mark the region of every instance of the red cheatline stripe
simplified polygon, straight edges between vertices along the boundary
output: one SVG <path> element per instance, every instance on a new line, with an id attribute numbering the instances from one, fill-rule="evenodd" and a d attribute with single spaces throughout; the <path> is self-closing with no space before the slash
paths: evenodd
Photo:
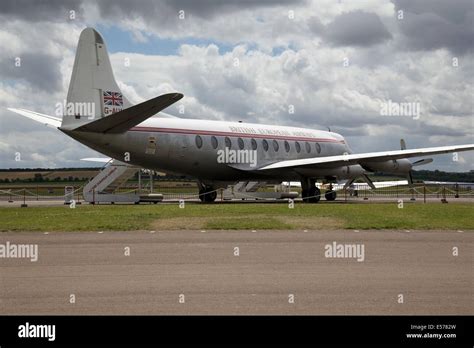
<path id="1" fill-rule="evenodd" d="M 217 131 L 203 130 L 192 130 L 184 129 L 166 128 L 144 127 L 134 127 L 130 129 L 130 131 L 149 132 L 177 133 L 181 134 L 204 135 L 208 135 L 227 136 L 232 137 L 255 138 L 278 139 L 285 140 L 319 142 L 323 142 L 344 143 L 344 141 L 340 141 L 335 139 L 323 138 L 314 138 L 300 137 L 290 136 L 268 135 L 256 134 L 238 133 Z"/>

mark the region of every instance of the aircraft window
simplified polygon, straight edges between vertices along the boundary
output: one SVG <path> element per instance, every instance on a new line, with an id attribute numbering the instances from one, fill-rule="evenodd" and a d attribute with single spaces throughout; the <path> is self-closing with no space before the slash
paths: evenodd
<path id="1" fill-rule="evenodd" d="M 211 144 L 214 149 L 217 149 L 218 145 L 218 141 L 216 137 L 214 136 L 212 136 L 211 139 Z"/>
<path id="2" fill-rule="evenodd" d="M 263 139 L 265 140 L 262 140 L 262 144 L 265 151 L 268 151 L 269 146 L 267 140 Z"/>
<path id="3" fill-rule="evenodd" d="M 288 141 L 285 140 L 284 143 L 285 148 L 286 152 L 289 152 L 290 150 L 290 146 L 288 142 Z"/>
<path id="4" fill-rule="evenodd" d="M 251 141 L 251 145 L 253 150 L 257 150 L 257 144 L 256 140 L 252 138 Z"/>
<path id="5" fill-rule="evenodd" d="M 227 148 L 231 148 L 232 144 L 230 138 L 226 137 L 225 138 L 225 144 Z"/>
<path id="6" fill-rule="evenodd" d="M 301 147 L 299 143 L 299 142 L 296 141 L 295 144 L 295 146 L 297 153 L 300 153 L 301 149 Z"/>
<path id="7" fill-rule="evenodd" d="M 321 147 L 319 143 L 315 143 L 315 146 L 318 154 L 321 153 Z"/>
<path id="8" fill-rule="evenodd" d="M 244 149 L 244 142 L 242 138 L 238 138 L 238 143 L 239 147 L 241 150 Z"/>
<path id="9" fill-rule="evenodd" d="M 305 146 L 307 153 L 310 153 L 311 151 L 311 147 L 309 143 L 307 142 L 305 142 Z"/>
<path id="10" fill-rule="evenodd" d="M 279 149 L 279 145 L 277 141 L 275 140 L 273 140 L 273 147 L 276 153 Z"/>
<path id="11" fill-rule="evenodd" d="M 197 135 L 196 136 L 195 141 L 197 148 L 201 149 L 200 148 L 202 147 L 203 143 L 201 136 Z"/>

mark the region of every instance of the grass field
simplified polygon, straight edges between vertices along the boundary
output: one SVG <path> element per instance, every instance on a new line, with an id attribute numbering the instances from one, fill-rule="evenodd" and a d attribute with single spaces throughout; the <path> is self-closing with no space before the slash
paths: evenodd
<path id="1" fill-rule="evenodd" d="M 186 229 L 254 229 L 258 230 L 273 229 L 307 229 L 311 230 L 328 229 L 455 229 L 474 230 L 473 204 L 406 204 L 401 210 L 396 203 L 385 204 L 296 204 L 292 210 L 284 203 L 278 204 L 187 204 L 182 210 L 177 205 L 103 205 L 99 206 L 83 205 L 72 209 L 68 206 L 60 207 L 30 207 L 26 208 L 8 207 L 0 208 L 0 231 L 46 231 L 155 230 Z"/>

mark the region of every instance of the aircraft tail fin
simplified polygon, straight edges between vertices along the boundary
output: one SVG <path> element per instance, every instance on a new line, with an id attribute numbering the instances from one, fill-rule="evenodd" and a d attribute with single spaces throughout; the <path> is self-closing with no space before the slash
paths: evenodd
<path id="1" fill-rule="evenodd" d="M 123 110 L 132 106 L 132 105 L 122 93 L 115 80 L 108 54 L 106 45 L 101 35 L 94 28 L 86 28 L 81 33 L 78 44 L 70 83 L 61 128 L 66 129 L 73 129 L 95 120 L 101 119 L 115 113 Z"/>

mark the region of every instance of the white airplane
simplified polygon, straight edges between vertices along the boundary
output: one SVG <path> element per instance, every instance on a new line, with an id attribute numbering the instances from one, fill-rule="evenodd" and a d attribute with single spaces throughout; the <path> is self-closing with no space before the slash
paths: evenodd
<path id="1" fill-rule="evenodd" d="M 23 109 L 9 108 L 11 111 L 58 129 L 83 144 L 111 158 L 137 166 L 162 172 L 193 176 L 198 180 L 201 201 L 212 202 L 217 197 L 216 189 L 244 180 L 261 181 L 280 183 L 284 181 L 300 181 L 302 188 L 302 197 L 305 202 L 319 202 L 320 190 L 315 184 L 318 179 L 329 181 L 348 179 L 346 185 L 350 186 L 360 176 L 372 187 L 376 188 L 366 173 L 376 171 L 394 174 L 405 174 L 412 183 L 410 172 L 412 166 L 430 163 L 432 159 L 422 159 L 412 163 L 407 158 L 463 151 L 474 150 L 474 144 L 412 149 L 407 149 L 403 140 L 401 150 L 375 152 L 354 154 L 344 138 L 338 133 L 302 128 L 246 123 L 177 118 L 160 112 L 182 98 L 180 93 L 165 94 L 133 106 L 121 92 L 115 80 L 104 40 L 98 31 L 87 27 L 80 36 L 65 108 L 62 118 L 41 114 Z M 336 190 L 329 190 L 325 195 L 327 200 L 336 199 Z"/>

